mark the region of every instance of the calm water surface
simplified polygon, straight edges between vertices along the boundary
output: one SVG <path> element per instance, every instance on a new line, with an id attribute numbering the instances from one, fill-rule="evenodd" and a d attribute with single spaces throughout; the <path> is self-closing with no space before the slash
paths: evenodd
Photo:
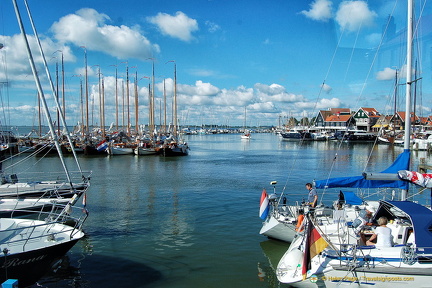
<path id="1" fill-rule="evenodd" d="M 186 157 L 166 158 L 155 156 L 127 156 L 99 157 L 79 156 L 83 170 L 93 170 L 93 175 L 87 201 L 90 216 L 85 224 L 86 239 L 78 243 L 68 254 L 62 267 L 38 282 L 41 287 L 189 287 L 289 287 L 278 283 L 272 269 L 286 249 L 287 244 L 267 239 L 259 234 L 261 223 L 258 213 L 259 200 L 262 188 L 272 191 L 269 181 L 278 180 L 277 190 L 281 191 L 284 186 L 290 202 L 301 201 L 306 194 L 304 184 L 315 179 L 325 179 L 332 168 L 332 177 L 344 175 L 359 175 L 363 170 L 378 171 L 385 169 L 403 148 L 397 147 L 380 146 L 373 148 L 370 144 L 342 145 L 336 154 L 337 145 L 332 142 L 315 142 L 302 146 L 295 142 L 282 141 L 274 134 L 254 134 L 252 140 L 241 140 L 239 134 L 189 136 L 190 155 Z M 56 167 L 57 159 L 53 157 L 43 160 L 48 170 Z M 416 156 L 428 158 L 426 153 Z M 367 165 L 369 157 L 372 164 Z"/>

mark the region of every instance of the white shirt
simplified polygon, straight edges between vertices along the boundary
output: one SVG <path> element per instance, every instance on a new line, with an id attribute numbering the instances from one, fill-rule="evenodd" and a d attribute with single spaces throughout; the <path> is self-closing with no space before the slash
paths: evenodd
<path id="1" fill-rule="evenodd" d="M 387 247 L 391 247 L 392 245 L 392 238 L 391 229 L 387 227 L 382 227 L 380 226 L 375 229 L 375 234 L 377 235 L 377 239 L 376 246 Z"/>

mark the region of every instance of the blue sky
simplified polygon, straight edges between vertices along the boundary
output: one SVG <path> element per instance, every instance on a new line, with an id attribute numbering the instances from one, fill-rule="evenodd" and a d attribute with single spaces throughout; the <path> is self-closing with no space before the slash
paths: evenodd
<path id="1" fill-rule="evenodd" d="M 405 44 L 396 36 L 406 25 L 406 1 L 333 1 L 325 0 L 303 1 L 276 0 L 268 1 L 244 0 L 232 1 L 173 1 L 76 1 L 29 0 L 29 4 L 50 68 L 51 74 L 55 79 L 55 66 L 63 53 L 65 69 L 65 91 L 67 124 L 73 125 L 80 121 L 80 75 L 84 75 L 84 45 L 87 52 L 91 104 L 93 108 L 93 124 L 99 123 L 99 98 L 97 80 L 99 68 L 104 78 L 106 125 L 115 121 L 115 69 L 118 69 L 120 91 L 128 65 L 131 79 L 138 73 L 139 107 L 139 124 L 148 124 L 148 87 L 153 58 L 155 67 L 156 123 L 160 123 L 160 105 L 163 93 L 163 78 L 169 103 L 171 102 L 174 64 L 168 61 L 174 60 L 177 68 L 178 117 L 181 124 L 243 125 L 245 106 L 247 110 L 247 125 L 277 125 L 279 117 L 314 117 L 319 110 L 337 107 L 356 109 L 360 107 L 374 107 L 382 113 L 392 113 L 395 70 L 403 72 Z M 10 107 L 1 122 L 13 125 L 37 125 L 37 107 L 36 92 L 11 1 L 0 1 L 0 42 L 5 46 L 0 51 L 0 82 L 9 82 L 1 86 L 2 102 Z M 429 51 L 430 41 L 424 41 L 419 45 L 426 51 L 416 53 L 421 56 L 418 72 L 423 79 L 420 84 L 422 100 L 417 103 L 424 116 L 430 115 L 430 91 L 431 67 Z M 394 16 L 394 35 L 385 41 L 381 40 L 389 15 Z M 421 14 L 430 25 L 430 3 L 420 3 L 415 10 L 417 16 Z M 135 123 L 133 85 L 130 85 L 130 111 L 131 123 Z M 49 105 L 53 107 L 52 94 L 44 80 L 45 92 Z M 421 36 L 428 34 L 430 39 L 430 31 L 422 28 L 418 30 Z M 27 19 L 24 7 L 19 0 L 22 16 Z M 26 34 L 33 34 L 26 19 Z M 387 47 L 380 53 L 376 54 L 376 47 Z M 119 91 L 119 103 L 124 98 Z"/>

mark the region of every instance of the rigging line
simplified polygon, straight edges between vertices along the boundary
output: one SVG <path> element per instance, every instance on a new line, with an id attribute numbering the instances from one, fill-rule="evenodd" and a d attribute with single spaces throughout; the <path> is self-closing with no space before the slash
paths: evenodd
<path id="1" fill-rule="evenodd" d="M 6 88 L 6 94 L 7 104 L 8 110 L 7 108 L 8 113 L 5 114 L 5 113 L 4 108 L 3 111 L 4 115 L 3 116 L 5 121 L 3 122 L 7 125 L 10 126 L 11 121 L 10 114 L 10 107 L 9 86 L 8 72 L 7 65 L 7 47 L 6 49 L 2 49 L 0 48 L 4 53 L 4 59 L 3 57 L 1 58 L 5 61 L 1 64 L 3 64 L 5 76 L 5 83 L 0 83 L 0 85 L 4 85 Z M 1 22 L 4 23 L 4 21 L 5 23 L 3 11 L 6 9 L 0 9 L 1 11 Z M 0 94 L 2 105 L 2 107 L 5 107 L 3 103 L 3 99 L 1 91 L 2 86 L 1 88 L 0 86 Z M 2 25 L 3 29 L 1 30 L 3 31 L 2 35 L 5 35 L 4 28 L 8 25 Z M 1 44 L 6 44 L 4 43 L 3 43 Z"/>
<path id="2" fill-rule="evenodd" d="M 360 32 L 363 23 L 363 19 L 357 30 L 357 32 L 353 47 L 351 51 L 351 53 L 346 70 L 344 80 L 344 83 L 348 74 L 349 69 L 351 65 L 352 60 L 359 36 Z M 368 4 L 368 1 L 367 2 Z"/>
<path id="3" fill-rule="evenodd" d="M 360 92 L 357 99 L 357 104 L 359 101 L 359 100 L 363 94 L 364 90 L 365 90 L 366 84 L 369 78 L 372 73 L 372 69 L 375 63 L 381 48 L 384 41 L 384 40 L 390 20 L 390 18 L 389 16 L 387 23 L 385 31 L 382 36 L 379 44 L 374 55 L 373 59 L 366 76 L 365 81 L 364 81 Z M 393 15 L 396 8 L 396 3 L 394 4 L 391 15 Z"/>
<path id="4" fill-rule="evenodd" d="M 422 110 L 421 109 L 419 113 L 421 117 L 423 115 L 423 111 L 422 92 L 422 82 L 421 80 L 419 85 L 417 81 L 415 82 L 414 97 L 415 97 L 420 99 L 420 103 L 415 103 L 418 104 L 414 106 L 419 106 Z M 419 20 L 416 21 L 416 25 L 414 29 L 414 35 L 416 35 L 417 40 L 421 38 L 418 36 L 421 31 L 419 33 L 419 30 L 424 27 L 420 25 L 421 23 L 422 16 L 424 12 L 425 6 L 427 1 L 428 0 L 424 1 L 422 6 L 420 9 L 419 16 L 415 18 Z M 423 59 L 422 54 L 421 45 L 420 41 L 416 41 L 416 45 L 417 57 L 419 59 Z M 422 61 L 416 61 L 415 72 L 416 74 L 417 72 L 418 71 L 422 71 Z M 417 85 L 421 86 L 419 87 L 418 88 L 420 91 L 420 97 L 417 97 L 417 89 Z M 416 111 L 416 107 L 414 107 L 414 112 Z M 419 64 L 419 66 L 417 69 L 417 64 Z M 417 77 L 417 74 L 414 75 Z M 420 79 L 422 78 L 417 78 Z M 421 120 L 420 123 L 421 125 Z"/>
<path id="5" fill-rule="evenodd" d="M 372 72 L 372 69 L 375 63 L 377 58 L 380 51 L 380 49 L 384 41 L 385 36 L 389 26 L 391 17 L 388 17 L 388 19 L 385 30 L 380 40 L 380 42 L 376 51 L 373 58 L 372 62 L 366 75 L 366 77 L 362 85 L 361 90 L 357 98 L 356 103 L 360 103 L 360 99 L 364 92 L 368 79 L 369 79 Z M 365 172 L 370 159 L 373 153 L 372 150 L 371 150 L 367 160 L 364 167 L 363 172 Z M 397 0 L 393 7 L 393 9 L 391 15 L 393 15 L 396 8 L 396 6 Z M 376 138 L 374 145 L 378 144 L 377 143 L 377 140 Z M 346 132 L 341 139 L 343 140 L 345 136 Z M 342 141 L 338 144 L 342 146 Z M 347 131 L 348 129 L 348 125 L 346 130 Z"/>
<path id="6" fill-rule="evenodd" d="M 46 145 L 43 145 L 39 148 L 22 159 L 10 165 L 3 170 L 5 171 L 9 170 L 31 158 L 34 156 L 35 156 L 48 146 L 48 144 L 44 144 Z M 16 157 L 13 156 L 13 157 L 0 161 L 2 163 L 6 161 L 7 160 L 15 159 Z M 17 156 L 22 153 L 19 153 Z M 51 146 L 51 148 L 50 151 L 52 148 Z M 33 165 L 34 167 L 34 164 Z"/>
<path id="7" fill-rule="evenodd" d="M 327 79 L 334 62 L 338 49 L 342 40 L 342 36 L 343 36 L 345 31 L 345 27 L 343 27 L 342 32 L 338 40 L 338 42 L 334 51 L 328 68 L 324 78 L 323 82 L 320 86 L 320 89 L 318 94 L 317 95 L 314 106 L 312 110 L 313 114 L 316 110 L 317 104 L 321 96 L 326 80 Z M 299 150 L 293 158 L 293 161 L 291 169 L 289 169 L 289 173 L 287 177 L 287 179 L 284 186 L 282 190 L 281 197 L 282 197 L 287 186 L 294 168 L 298 158 L 300 158 L 301 150 Z M 318 172 L 316 169 L 315 174 L 315 176 Z M 299 143 L 302 144 L 303 140 Z M 332 167 L 334 167 L 333 164 Z"/>
<path id="8" fill-rule="evenodd" d="M 1 57 L 3 60 L 3 64 L 5 76 L 5 82 L 0 82 L 0 93 L 1 103 L 2 107 L 7 107 L 7 114 L 4 108 L 2 110 L 2 116 L 4 119 L 4 123 L 9 126 L 11 125 L 10 119 L 10 107 L 9 86 L 9 81 L 8 77 L 7 60 L 6 62 L 7 54 L 7 48 L 3 49 L 1 49 L 3 52 L 3 56 L 5 57 Z M 2 92 L 2 87 L 5 87 L 6 93 L 6 99 L 7 105 L 4 105 L 4 101 Z"/>
<path id="9" fill-rule="evenodd" d="M 366 85 L 367 79 L 369 79 L 369 76 L 371 73 L 373 65 L 374 64 L 378 54 L 379 50 L 379 48 L 376 51 L 375 55 L 370 67 L 366 78 L 364 82 L 362 87 L 361 92 L 358 97 L 356 103 L 358 103 L 361 96 L 362 95 Z M 335 50 L 328 70 L 325 78 L 326 80 L 330 72 L 331 67 L 334 61 L 335 56 L 343 35 L 344 34 L 345 26 L 342 32 L 338 42 L 338 45 Z M 328 180 L 334 168 L 337 158 L 337 153 L 335 153 L 335 157 L 334 157 L 328 173 L 327 180 Z M 337 152 L 341 150 L 341 146 L 346 135 L 346 133 L 343 134 L 342 139 L 338 144 Z M 320 90 L 320 94 L 318 95 L 316 103 L 317 103 L 321 93 L 322 89 L 323 85 L 324 87 L 325 80 L 324 79 L 322 86 Z M 381 47 L 384 38 L 385 32 L 381 38 L 380 43 L 378 47 Z M 321 202 L 325 194 L 326 190 L 325 188 L 321 196 Z M 396 4 L 395 4 L 392 11 L 391 15 L 393 15 L 396 8 Z M 387 23 L 385 31 L 387 31 L 388 25 L 389 27 L 389 23 L 390 17 Z M 357 44 L 357 39 L 358 35 L 357 33 L 356 42 Z M 359 27 L 358 34 L 360 30 L 360 28 Z M 347 131 L 348 129 L 348 125 L 346 130 Z M 351 60 L 353 58 L 350 58 L 350 62 Z M 347 69 L 347 74 L 348 72 L 348 67 Z"/>
<path id="10" fill-rule="evenodd" d="M 27 0 L 24 1 L 29 18 L 32 28 L 34 32 L 36 41 L 38 45 L 39 49 L 45 68 L 46 73 L 52 90 L 55 97 L 54 98 L 58 111 L 60 111 L 60 119 L 64 128 L 66 132 L 65 134 L 71 147 L 73 147 L 73 143 L 70 136 L 65 120 L 65 118 L 59 103 L 56 90 L 54 88 L 53 82 L 50 75 L 47 64 L 38 34 L 36 28 L 34 24 L 32 15 L 29 8 Z M 75 150 L 71 149 L 77 166 L 79 171 L 82 172 L 82 170 L 77 157 Z M 66 164 L 62 161 L 66 174 L 68 174 L 68 170 Z M 64 157 L 61 152 L 62 151 L 58 151 L 60 158 Z M 72 185 L 72 181 L 70 181 L 71 187 Z M 56 148 L 59 149 L 59 147 Z"/>
<path id="11" fill-rule="evenodd" d="M 38 76 L 35 63 L 30 46 L 27 35 L 25 31 L 24 25 L 22 20 L 16 0 L 12 0 L 13 3 L 18 23 L 25 45 L 26 50 L 28 57 L 29 62 L 37 88 L 39 92 L 39 96 L 43 105 L 45 112 L 46 117 L 49 123 L 50 129 L 52 136 L 55 141 L 55 144 L 58 150 L 59 156 L 62 162 L 63 167 L 68 178 L 69 182 L 71 182 L 69 175 L 65 166 L 66 163 L 62 157 L 62 153 L 60 149 L 60 145 L 57 140 L 57 136 L 54 130 L 51 117 L 49 111 L 46 101 L 45 94 L 44 96 L 42 86 Z"/>

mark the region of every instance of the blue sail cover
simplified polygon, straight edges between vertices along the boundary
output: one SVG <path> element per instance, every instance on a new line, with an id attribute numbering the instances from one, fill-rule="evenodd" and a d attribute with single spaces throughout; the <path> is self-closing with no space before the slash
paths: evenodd
<path id="1" fill-rule="evenodd" d="M 362 176 L 355 176 L 351 177 L 341 177 L 315 181 L 315 185 L 317 189 L 346 187 L 353 188 L 393 188 L 408 189 L 409 183 L 405 181 L 397 180 L 393 181 L 387 180 L 367 180 Z M 410 149 L 405 149 L 397 158 L 390 167 L 380 173 L 392 173 L 396 174 L 400 170 L 409 170 L 410 154 Z"/>

